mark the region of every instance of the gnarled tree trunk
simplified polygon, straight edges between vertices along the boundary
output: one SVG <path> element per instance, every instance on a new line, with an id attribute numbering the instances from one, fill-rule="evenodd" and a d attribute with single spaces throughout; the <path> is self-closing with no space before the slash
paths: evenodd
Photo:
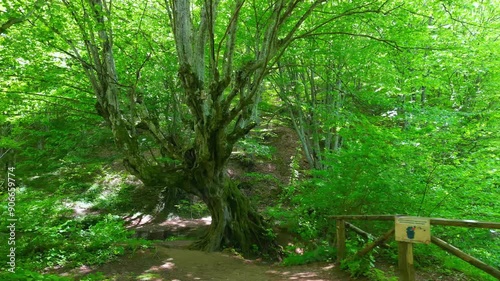
<path id="1" fill-rule="evenodd" d="M 166 10 L 173 33 L 179 69 L 178 75 L 166 73 L 166 80 L 172 81 L 173 87 L 166 87 L 164 95 L 165 104 L 154 106 L 147 101 L 148 92 L 139 94 L 138 84 L 149 82 L 140 80 L 140 73 L 150 58 L 149 53 L 133 75 L 128 79 L 118 78 L 118 74 L 126 76 L 133 72 L 128 70 L 117 71 L 113 42 L 113 26 L 118 26 L 120 17 L 116 17 L 111 13 L 120 2 L 105 0 L 90 0 L 77 2 L 62 0 L 63 5 L 67 8 L 68 16 L 80 33 L 79 41 L 65 35 L 64 31 L 42 19 L 41 21 L 63 40 L 69 47 L 67 54 L 80 62 L 96 96 L 98 113 L 106 120 L 112 131 L 117 145 L 123 152 L 127 168 L 151 188 L 168 188 L 172 198 L 179 189 L 198 196 L 207 204 L 212 216 L 212 225 L 209 232 L 194 246 L 207 250 L 216 250 L 226 246 L 236 247 L 247 253 L 254 249 L 273 256 L 278 252 L 266 222 L 251 205 L 249 201 L 225 175 L 225 168 L 235 143 L 257 125 L 257 104 L 260 99 L 263 79 L 268 75 L 272 67 L 294 40 L 308 36 L 335 19 L 369 9 L 365 4 L 354 7 L 347 7 L 345 11 L 331 17 L 315 27 L 300 28 L 306 20 L 325 0 L 308 1 L 290 0 L 259 1 L 255 2 L 240 0 L 229 2 L 214 0 L 192 2 L 188 0 L 165 0 Z M 249 16 L 254 25 L 237 30 L 243 24 L 238 18 L 246 8 L 245 25 Z M 154 150 L 145 151 L 141 141 L 146 137 L 155 144 Z M 217 18 L 218 5 L 233 5 L 224 9 L 224 17 Z M 157 62 L 153 69 L 166 69 L 165 65 L 172 62 Z M 160 95 L 158 87 L 152 86 L 157 90 L 149 102 L 157 102 Z M 164 40 L 171 42 L 169 34 L 165 34 Z M 255 34 L 237 33 L 250 30 Z M 141 14 L 151 8 L 147 4 Z M 171 125 L 172 121 L 180 123 Z"/>
<path id="2" fill-rule="evenodd" d="M 229 181 L 223 173 L 217 172 L 217 177 L 212 180 L 206 179 L 199 179 L 205 187 L 201 191 L 203 192 L 201 197 L 207 205 L 212 217 L 212 223 L 207 233 L 198 241 L 192 247 L 208 251 L 214 251 L 226 247 L 232 247 L 236 249 L 240 249 L 243 253 L 264 254 L 274 257 L 279 254 L 279 249 L 274 241 L 270 226 L 257 211 L 253 208 L 248 199 L 237 187 L 235 183 Z"/>

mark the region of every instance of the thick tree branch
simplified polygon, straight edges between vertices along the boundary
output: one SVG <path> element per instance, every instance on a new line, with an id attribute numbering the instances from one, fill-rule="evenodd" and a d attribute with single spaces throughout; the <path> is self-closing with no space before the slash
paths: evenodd
<path id="1" fill-rule="evenodd" d="M 191 20 L 190 0 L 172 0 L 172 2 L 169 6 L 171 7 L 172 15 L 172 27 L 174 31 L 174 35 L 176 43 L 177 52 L 179 63 L 181 67 L 192 66 L 193 64 L 193 51 L 192 47 L 193 33 L 193 28 Z M 200 80 L 200 74 L 196 72 L 196 79 Z"/>
<path id="2" fill-rule="evenodd" d="M 216 13 L 217 1 L 211 0 L 205 0 L 205 6 L 204 4 L 205 10 L 207 23 L 207 27 L 206 29 L 208 33 L 209 53 L 209 61 L 210 79 L 214 81 L 219 81 L 219 73 L 217 68 L 215 52 L 215 30 L 214 32 L 216 17 Z M 204 39 L 205 35 L 200 32 L 200 38 L 198 44 L 202 46 L 204 45 Z M 203 63 L 199 62 L 198 61 L 199 67 L 203 66 Z M 200 59 L 204 59 L 204 55 L 199 55 Z"/>
<path id="3" fill-rule="evenodd" d="M 25 21 L 36 11 L 40 9 L 45 5 L 49 4 L 51 2 L 49 1 L 43 0 L 39 0 L 34 3 L 34 7 L 27 13 L 24 15 L 20 17 L 12 17 L 10 18 L 0 26 L 0 34 L 1 34 L 5 33 L 8 29 L 12 27 L 13 25 L 21 23 Z"/>
<path id="4" fill-rule="evenodd" d="M 226 48 L 223 57 L 223 66 L 224 64 L 223 73 L 223 79 L 229 82 L 233 66 L 233 61 L 235 49 L 235 45 L 238 21 L 239 15 L 242 7 L 245 1 L 243 0 L 238 0 L 235 4 L 234 12 L 233 10 L 230 21 L 225 32 L 220 41 L 218 45 L 217 54 L 217 60 L 219 59 L 220 49 L 222 48 L 222 44 L 226 39 Z"/>
<path id="5" fill-rule="evenodd" d="M 25 20 L 23 16 L 22 18 L 11 18 L 4 23 L 0 27 L 0 34 L 2 34 L 6 32 L 7 30 L 8 29 L 15 24 L 17 24 L 23 22 Z"/>

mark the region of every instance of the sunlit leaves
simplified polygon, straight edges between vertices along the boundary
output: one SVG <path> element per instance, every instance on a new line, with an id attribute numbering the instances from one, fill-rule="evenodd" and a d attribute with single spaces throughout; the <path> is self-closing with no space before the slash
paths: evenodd
<path id="1" fill-rule="evenodd" d="M 468 210 L 465 193 L 486 192 L 493 202 L 499 201 L 492 193 L 499 184 L 494 175 L 498 138 L 498 93 L 499 46 L 493 35 L 498 33 L 498 17 L 491 3 L 434 2 L 429 5 L 417 1 L 406 3 L 385 15 L 362 14 L 348 22 L 340 20 L 331 26 L 344 31 L 377 34 L 378 38 L 394 41 L 399 48 L 391 48 L 382 41 L 363 38 L 334 36 L 334 32 L 320 37 L 296 42 L 288 56 L 284 57 L 282 67 L 293 69 L 288 76 L 276 77 L 275 83 L 283 85 L 284 101 L 291 106 L 293 112 L 302 111 L 305 119 L 321 129 L 319 139 L 324 138 L 328 129 L 336 128 L 343 139 L 342 148 L 331 154 L 325 149 L 325 169 L 317 172 L 309 193 L 301 195 L 300 204 L 322 207 L 329 205 L 337 212 L 365 212 L 353 202 L 366 202 L 367 192 L 374 192 L 372 201 L 381 200 L 389 193 L 399 203 L 397 212 L 432 215 L 445 214 L 456 204 Z M 340 79 L 345 98 L 341 108 L 327 110 L 321 102 L 311 101 L 311 93 L 315 92 L 320 101 L 325 92 L 327 74 Z M 312 73 L 309 80 L 300 80 L 296 73 Z M 320 200 L 335 195 L 334 206 Z M 333 92 L 340 90 L 336 84 Z M 308 140 L 314 140 L 313 134 Z M 365 176 L 364 180 L 356 180 Z"/>

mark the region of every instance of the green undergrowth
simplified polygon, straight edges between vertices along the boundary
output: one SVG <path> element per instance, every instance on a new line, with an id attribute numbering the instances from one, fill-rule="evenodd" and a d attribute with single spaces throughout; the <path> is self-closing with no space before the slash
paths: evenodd
<path id="1" fill-rule="evenodd" d="M 133 233 L 125 228 L 123 220 L 119 217 L 109 214 L 92 214 L 80 216 L 74 216 L 73 209 L 66 207 L 62 197 L 44 197 L 41 193 L 24 191 L 17 194 L 16 214 L 17 218 L 15 247 L 16 251 L 16 263 L 28 270 L 38 270 L 55 267 L 73 267 L 83 265 L 101 264 L 125 253 L 125 251 L 148 245 L 147 241 L 140 241 L 131 238 Z M 0 245 L 2 252 L 7 252 L 6 244 Z M 7 229 L 6 221 L 1 221 L 2 229 Z M 2 206 L 2 215 L 6 216 L 6 210 Z"/>
<path id="2" fill-rule="evenodd" d="M 23 143 L 24 149 L 16 151 L 15 174 L 16 191 L 15 202 L 15 245 L 0 243 L 0 280 L 71 280 L 48 272 L 65 271 L 82 266 L 100 265 L 142 248 L 153 247 L 151 242 L 133 237 L 133 232 L 127 229 L 123 217 L 132 214 L 150 214 L 157 206 L 159 195 L 145 192 L 138 180 L 125 171 L 118 160 L 120 153 L 114 150 L 111 134 L 103 127 L 94 125 L 84 126 L 65 121 L 57 127 L 53 123 L 47 124 L 55 127 L 45 131 L 36 129 L 38 123 L 30 124 L 34 129 L 21 134 L 23 128 L 13 131 L 12 138 L 27 138 Z M 9 235 L 7 227 L 10 221 L 0 220 L 0 241 L 8 241 Z M 7 202 L 6 181 L 2 172 L 0 180 L 0 202 Z M 187 202 L 180 202 L 178 206 L 179 210 L 196 213 L 204 211 L 197 206 L 185 206 Z M 15 268 L 11 268 L 7 263 L 7 253 L 11 252 L 11 247 L 15 249 Z M 7 219 L 9 211 L 6 204 L 0 204 L 0 215 Z M 96 276 L 85 277 L 89 280 L 104 280 Z"/>
<path id="3" fill-rule="evenodd" d="M 288 256 L 284 258 L 282 264 L 286 266 L 291 266 L 307 264 L 317 262 L 325 262 L 323 261 L 329 262 L 334 261 L 336 256 L 336 248 L 329 246 L 320 246 L 313 250 L 309 251 L 299 254 L 294 251 L 295 247 L 292 246 L 285 250 L 288 254 Z"/>
<path id="4" fill-rule="evenodd" d="M 121 213 L 112 208 L 98 208 L 100 203 L 129 183 L 125 174 L 114 172 L 105 166 L 101 158 L 88 155 L 89 149 L 78 149 L 71 151 L 56 151 L 62 158 L 51 164 L 52 158 L 44 158 L 42 152 L 38 162 L 32 159 L 17 163 L 15 172 L 16 178 L 15 208 L 14 213 L 17 220 L 15 227 L 15 245 L 0 244 L 0 253 L 10 252 L 10 247 L 15 247 L 15 269 L 7 265 L 6 254 L 0 256 L 1 268 L 0 280 L 71 280 L 54 274 L 44 274 L 58 269 L 58 271 L 77 267 L 103 264 L 129 252 L 151 246 L 151 242 L 134 238 L 132 232 L 127 229 Z M 4 218 L 8 217 L 9 211 L 6 204 L 0 204 L 0 213 Z M 9 234 L 4 230 L 0 234 L 0 241 L 7 241 Z M 0 192 L 0 201 L 7 202 L 8 193 Z M 7 229 L 8 220 L 0 220 L 0 229 Z M 89 158 L 93 160 L 82 160 Z"/>
<path id="5" fill-rule="evenodd" d="M 283 193 L 279 203 L 267 210 L 268 215 L 277 221 L 289 231 L 297 235 L 306 244 L 304 254 L 297 254 L 292 251 L 288 251 L 288 255 L 283 264 L 292 265 L 333 260 L 331 256 L 321 254 L 320 244 L 335 247 L 335 221 L 327 218 L 349 210 L 336 211 L 339 207 L 349 203 L 350 198 L 342 199 L 343 202 L 333 202 L 337 199 L 329 194 L 335 191 L 335 186 L 323 185 L 321 179 L 312 179 L 317 184 L 311 185 L 311 179 L 291 185 L 283 189 Z M 500 238 L 495 230 L 472 228 L 432 226 L 432 235 L 440 238 L 491 266 L 500 269 Z M 428 272 L 433 275 L 444 276 L 453 276 L 464 275 L 470 280 L 492 281 L 496 279 L 469 264 L 433 245 L 416 244 L 414 251 L 415 268 L 417 272 Z M 357 260 L 353 259 L 345 262 L 342 266 L 354 276 L 364 276 L 372 280 L 384 280 L 379 271 L 375 266 L 379 259 L 397 269 L 397 243 L 388 241 L 391 247 L 386 250 L 375 249 L 367 258 Z M 391 222 L 352 221 L 355 225 L 377 237 L 381 235 L 393 226 Z M 369 241 L 351 232 L 347 241 L 348 256 L 352 256 Z M 483 211 L 489 211 L 483 220 L 496 221 L 497 211 L 490 209 L 498 203 L 485 201 Z M 436 217 L 460 218 L 461 216 L 453 217 L 454 210 L 444 207 L 436 213 Z M 464 202 L 464 207 L 469 207 L 473 204 L 477 205 L 483 202 L 473 200 Z M 379 214 L 384 213 L 382 207 L 377 207 L 381 210 L 374 209 L 369 214 Z M 391 208 L 398 208 L 396 201 Z M 461 217 L 473 219 L 470 215 Z M 384 274 L 389 279 L 392 274 Z M 453 201 L 451 206 L 457 205 Z M 369 208 L 377 208 L 376 205 Z"/>
<path id="6" fill-rule="evenodd" d="M 372 254 L 359 258 L 347 258 L 341 262 L 341 269 L 345 270 L 350 273 L 351 278 L 365 277 L 372 281 L 397 281 L 398 279 L 393 271 L 386 272 L 382 270 L 375 267 L 375 258 Z"/>
<path id="7" fill-rule="evenodd" d="M 414 248 L 414 257 L 416 270 L 438 273 L 445 275 L 453 275 L 460 272 L 464 273 L 467 276 L 468 280 L 475 281 L 493 281 L 497 279 L 451 254 L 441 249 L 437 246 L 432 244 L 431 245 L 417 244 Z M 469 244 L 464 242 L 452 244 L 469 254 L 478 257 L 474 253 L 474 242 L 469 242 Z M 498 246 L 498 242 L 493 242 L 491 243 L 486 243 L 481 250 L 490 253 L 495 253 L 494 249 Z M 490 260 L 483 259 L 483 261 L 494 267 L 500 268 L 495 263 Z"/>
<path id="8" fill-rule="evenodd" d="M 15 281 L 13 280 L 26 281 L 68 281 L 73 280 L 72 278 L 59 276 L 54 274 L 42 274 L 38 272 L 20 268 L 17 268 L 14 273 L 8 272 L 4 272 L 0 273 L 0 280 L 10 280 Z"/>

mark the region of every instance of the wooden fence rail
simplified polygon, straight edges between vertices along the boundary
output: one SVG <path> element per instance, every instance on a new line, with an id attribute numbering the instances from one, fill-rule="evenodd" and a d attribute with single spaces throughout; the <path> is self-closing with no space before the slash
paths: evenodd
<path id="1" fill-rule="evenodd" d="M 352 224 L 347 222 L 347 220 L 361 220 L 384 221 L 395 221 L 396 218 L 404 215 L 343 215 L 329 217 L 336 220 L 337 240 L 337 262 L 343 261 L 346 257 L 346 227 L 352 229 L 357 233 L 366 237 L 371 235 Z M 485 263 L 469 255 L 455 247 L 436 237 L 431 236 L 431 242 L 435 244 L 442 249 L 456 256 L 496 278 L 500 279 L 500 270 Z M 404 281 L 415 281 L 415 272 L 413 262 L 413 243 L 398 241 L 398 263 L 400 278 Z M 500 222 L 487 222 L 471 220 L 457 220 L 438 218 L 430 218 L 430 225 L 451 226 L 477 228 L 500 229 Z M 394 234 L 394 228 L 392 228 L 384 234 L 367 245 L 356 253 L 356 256 L 360 257 L 368 253 L 376 246 L 383 246 L 388 239 Z"/>

